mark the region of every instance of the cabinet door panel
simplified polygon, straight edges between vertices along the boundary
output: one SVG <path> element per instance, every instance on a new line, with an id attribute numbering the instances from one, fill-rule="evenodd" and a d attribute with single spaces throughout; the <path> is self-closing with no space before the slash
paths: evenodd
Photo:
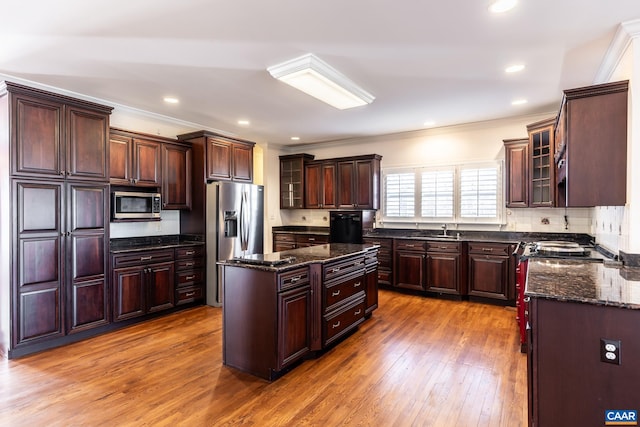
<path id="1" fill-rule="evenodd" d="M 14 110 L 16 112 L 14 125 L 16 138 L 14 150 L 14 168 L 13 173 L 31 175 L 51 175 L 59 178 L 64 169 L 62 132 L 63 124 L 63 108 L 62 104 L 26 97 L 20 97 L 15 99 Z"/>
<path id="2" fill-rule="evenodd" d="M 114 306 L 114 321 L 122 320 L 143 315 L 145 311 L 144 300 L 144 288 L 143 284 L 144 276 L 144 271 L 143 267 L 127 268 L 114 270 L 112 284 L 113 288 Z"/>
<path id="3" fill-rule="evenodd" d="M 232 176 L 232 158 L 231 145 L 229 142 L 219 141 L 213 138 L 208 138 L 207 143 L 207 175 L 209 179 L 214 179 L 231 180 Z"/>
<path id="4" fill-rule="evenodd" d="M 529 140 L 525 142 L 519 143 L 505 143 L 505 152 L 507 176 L 506 177 L 506 207 L 528 207 L 529 201 Z"/>
<path id="5" fill-rule="evenodd" d="M 287 292 L 282 293 L 278 295 L 280 319 L 279 324 L 279 341 L 280 345 L 278 363 L 278 369 L 280 369 L 289 363 L 301 357 L 310 350 L 310 326 L 311 290 L 311 286 L 306 286 Z"/>
<path id="6" fill-rule="evenodd" d="M 482 296 L 503 299 L 507 299 L 507 288 L 509 281 L 509 257 L 500 257 L 470 254 L 469 257 L 469 295 Z"/>
<path id="7" fill-rule="evenodd" d="M 60 291 L 58 287 L 41 289 L 30 292 L 21 292 L 19 305 L 19 334 L 17 343 L 23 343 L 35 339 L 59 335 L 63 335 L 61 316 L 62 311 Z"/>
<path id="8" fill-rule="evenodd" d="M 305 165 L 305 189 L 304 193 L 305 201 L 305 208 L 321 208 L 322 180 L 322 168 L 321 164 Z"/>
<path id="9" fill-rule="evenodd" d="M 144 186 L 159 187 L 161 184 L 161 156 L 160 143 L 138 139 L 134 139 L 134 158 L 135 172 L 134 176 L 135 184 L 139 186 Z"/>
<path id="10" fill-rule="evenodd" d="M 167 144 L 163 144 L 162 200 L 164 209 L 191 209 L 191 179 L 192 149 L 188 147 L 176 146 Z"/>
<path id="11" fill-rule="evenodd" d="M 16 183 L 18 218 L 18 233 L 48 233 L 53 232 L 58 234 L 62 232 L 61 213 L 61 207 L 63 190 L 61 184 L 51 184 L 39 182 L 28 182 L 22 181 Z"/>
<path id="12" fill-rule="evenodd" d="M 236 144 L 232 144 L 233 158 L 232 162 L 233 166 L 233 181 L 252 182 L 253 178 L 253 155 L 252 157 L 253 151 L 252 147 Z"/>
<path id="13" fill-rule="evenodd" d="M 338 162 L 338 182 L 339 188 L 338 207 L 352 207 L 355 205 L 354 186 L 355 164 L 352 160 L 347 162 Z"/>
<path id="14" fill-rule="evenodd" d="M 408 252 L 396 251 L 396 263 L 394 268 L 396 272 L 396 277 L 395 286 L 412 289 L 424 290 L 425 254 Z"/>
<path id="15" fill-rule="evenodd" d="M 69 184 L 69 210 L 71 223 L 69 229 L 72 232 L 92 230 L 105 230 L 108 222 L 109 200 L 109 190 L 107 185 L 97 185 Z"/>
<path id="16" fill-rule="evenodd" d="M 450 293 L 459 293 L 459 255 L 453 254 L 432 254 L 427 254 L 427 290 L 440 291 Z"/>
<path id="17" fill-rule="evenodd" d="M 175 306 L 175 289 L 174 262 L 168 263 L 150 266 L 147 271 L 148 297 L 148 312 L 163 310 Z"/>
<path id="18" fill-rule="evenodd" d="M 60 267 L 62 257 L 61 250 L 61 243 L 59 235 L 52 237 L 23 239 L 19 239 L 18 265 L 18 286 L 21 287 L 44 283 L 49 283 L 53 286 L 58 286 L 62 280 L 62 273 Z"/>
<path id="19" fill-rule="evenodd" d="M 110 163 L 109 169 L 110 173 L 110 182 L 113 184 L 130 185 L 132 177 L 132 149 L 133 140 L 130 138 L 118 135 L 111 135 L 110 140 L 110 147 L 109 151 Z"/>
<path id="20" fill-rule="evenodd" d="M 105 247 L 106 249 L 105 237 L 102 233 L 101 234 L 89 235 L 71 236 L 71 243 L 72 246 L 70 255 L 72 280 L 76 281 L 89 278 L 102 277 L 105 275 Z"/>
<path id="21" fill-rule="evenodd" d="M 108 323 L 107 315 L 108 311 L 106 292 L 106 280 L 103 278 L 97 280 L 74 283 L 71 288 L 71 307 L 70 332 L 86 329 L 90 327 L 94 327 Z"/>
<path id="22" fill-rule="evenodd" d="M 108 148 L 109 116 L 73 107 L 68 107 L 67 112 L 68 129 L 67 142 L 68 150 L 67 173 L 75 179 L 86 179 L 104 181 L 108 180 Z"/>
<path id="23" fill-rule="evenodd" d="M 354 191 L 355 197 L 355 205 L 359 208 L 374 208 L 373 203 L 374 197 L 373 192 L 374 188 L 373 181 L 374 176 L 373 171 L 372 162 L 367 160 L 368 161 L 357 161 L 355 167 L 355 187 Z"/>
<path id="24" fill-rule="evenodd" d="M 336 164 L 332 162 L 323 163 L 322 168 L 322 201 L 321 199 L 322 208 L 336 208 L 338 196 L 336 195 L 337 187 L 336 179 L 337 180 Z"/>

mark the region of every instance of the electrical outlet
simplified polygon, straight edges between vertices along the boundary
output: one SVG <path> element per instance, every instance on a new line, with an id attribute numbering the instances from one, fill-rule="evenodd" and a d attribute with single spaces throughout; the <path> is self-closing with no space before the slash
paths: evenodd
<path id="1" fill-rule="evenodd" d="M 601 362 L 615 364 L 620 366 L 620 355 L 621 341 L 619 340 L 600 339 L 600 352 Z"/>

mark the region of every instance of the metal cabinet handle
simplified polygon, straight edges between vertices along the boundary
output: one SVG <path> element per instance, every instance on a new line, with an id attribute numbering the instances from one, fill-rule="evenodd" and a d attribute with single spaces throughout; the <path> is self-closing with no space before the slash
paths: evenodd
<path id="1" fill-rule="evenodd" d="M 356 316 L 360 314 L 361 314 L 361 309 L 359 309 L 355 312 L 354 313 L 355 317 Z"/>
<path id="2" fill-rule="evenodd" d="M 487 252 L 492 252 L 493 250 L 493 248 L 482 248 L 482 251 Z"/>
<path id="3" fill-rule="evenodd" d="M 361 286 L 361 282 L 358 282 L 354 284 L 354 288 L 356 288 L 360 286 Z"/>
<path id="4" fill-rule="evenodd" d="M 308 241 L 315 241 L 315 238 L 308 238 Z"/>
<path id="5" fill-rule="evenodd" d="M 331 326 L 333 327 L 331 328 L 335 328 L 334 329 L 340 326 L 341 322 L 339 321 Z"/>
<path id="6" fill-rule="evenodd" d="M 195 291 L 193 292 L 189 292 L 185 294 L 185 297 L 190 297 L 195 295 Z"/>
<path id="7" fill-rule="evenodd" d="M 185 266 L 192 266 L 195 264 L 192 262 L 187 262 L 186 261 Z"/>
<path id="8" fill-rule="evenodd" d="M 140 261 L 147 261 L 152 259 L 154 257 L 152 256 L 142 256 L 141 258 L 140 256 Z"/>
<path id="9" fill-rule="evenodd" d="M 336 290 L 338 291 L 332 292 L 332 296 L 336 296 L 340 295 L 340 290 Z"/>
<path id="10" fill-rule="evenodd" d="M 195 251 L 191 250 L 187 251 L 184 253 L 187 255 L 194 255 L 195 253 Z"/>
<path id="11" fill-rule="evenodd" d="M 294 283 L 300 280 L 301 280 L 301 276 L 294 276 L 296 277 L 292 277 L 290 280 L 291 283 Z"/>
<path id="12" fill-rule="evenodd" d="M 412 244 L 413 245 L 406 244 L 405 247 L 407 247 L 412 248 L 416 246 Z"/>
<path id="13" fill-rule="evenodd" d="M 339 272 L 340 271 L 340 267 L 335 267 L 337 268 L 334 268 L 330 271 L 333 273 Z"/>
<path id="14" fill-rule="evenodd" d="M 530 297 L 526 297 L 522 300 L 526 303 L 530 302 Z"/>
<path id="15" fill-rule="evenodd" d="M 189 280 L 193 280 L 195 277 L 195 275 L 190 275 L 192 276 L 188 276 L 184 279 Z"/>

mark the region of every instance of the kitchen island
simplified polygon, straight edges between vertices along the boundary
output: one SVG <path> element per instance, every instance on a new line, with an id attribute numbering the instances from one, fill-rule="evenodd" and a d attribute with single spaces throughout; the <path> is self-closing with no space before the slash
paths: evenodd
<path id="1" fill-rule="evenodd" d="M 636 387 L 640 382 L 640 339 L 640 268 L 613 268 L 602 262 L 590 262 L 563 260 L 532 259 L 529 262 L 526 295 L 530 300 L 528 309 L 530 326 L 528 359 L 529 391 L 529 426 L 573 426 L 604 425 L 606 410 L 639 410 L 640 396 Z"/>
<path id="2" fill-rule="evenodd" d="M 306 357 L 312 356 L 343 338 L 357 328 L 377 307 L 377 254 L 378 246 L 369 244 L 327 244 L 221 262 L 223 303 L 223 363 L 227 365 L 268 380 L 274 380 Z"/>

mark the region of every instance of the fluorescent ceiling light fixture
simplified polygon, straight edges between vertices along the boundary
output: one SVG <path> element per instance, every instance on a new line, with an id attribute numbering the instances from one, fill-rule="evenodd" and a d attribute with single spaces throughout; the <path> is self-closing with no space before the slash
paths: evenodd
<path id="1" fill-rule="evenodd" d="M 237 121 L 237 124 L 242 125 L 249 125 L 251 121 L 242 119 Z"/>
<path id="2" fill-rule="evenodd" d="M 179 102 L 178 98 L 167 96 L 163 98 L 164 102 L 171 104 L 178 104 Z"/>
<path id="3" fill-rule="evenodd" d="M 516 64 L 508 67 L 505 70 L 506 73 L 516 73 L 521 71 L 524 70 L 525 66 L 526 65 L 520 64 Z"/>
<path id="4" fill-rule="evenodd" d="M 300 139 L 300 137 L 294 136 L 290 138 L 292 141 L 299 141 Z"/>
<path id="5" fill-rule="evenodd" d="M 522 105 L 527 103 L 527 100 L 525 99 L 518 99 L 513 101 L 512 100 L 512 105 Z"/>
<path id="6" fill-rule="evenodd" d="M 489 11 L 493 13 L 503 13 L 508 11 L 514 8 L 517 4 L 517 0 L 497 0 L 493 2 L 489 7 Z"/>
<path id="7" fill-rule="evenodd" d="M 268 72 L 275 78 L 332 106 L 341 110 L 365 105 L 370 103 L 376 98 L 329 65 L 312 54 L 307 54 L 300 57 L 267 68 Z"/>

